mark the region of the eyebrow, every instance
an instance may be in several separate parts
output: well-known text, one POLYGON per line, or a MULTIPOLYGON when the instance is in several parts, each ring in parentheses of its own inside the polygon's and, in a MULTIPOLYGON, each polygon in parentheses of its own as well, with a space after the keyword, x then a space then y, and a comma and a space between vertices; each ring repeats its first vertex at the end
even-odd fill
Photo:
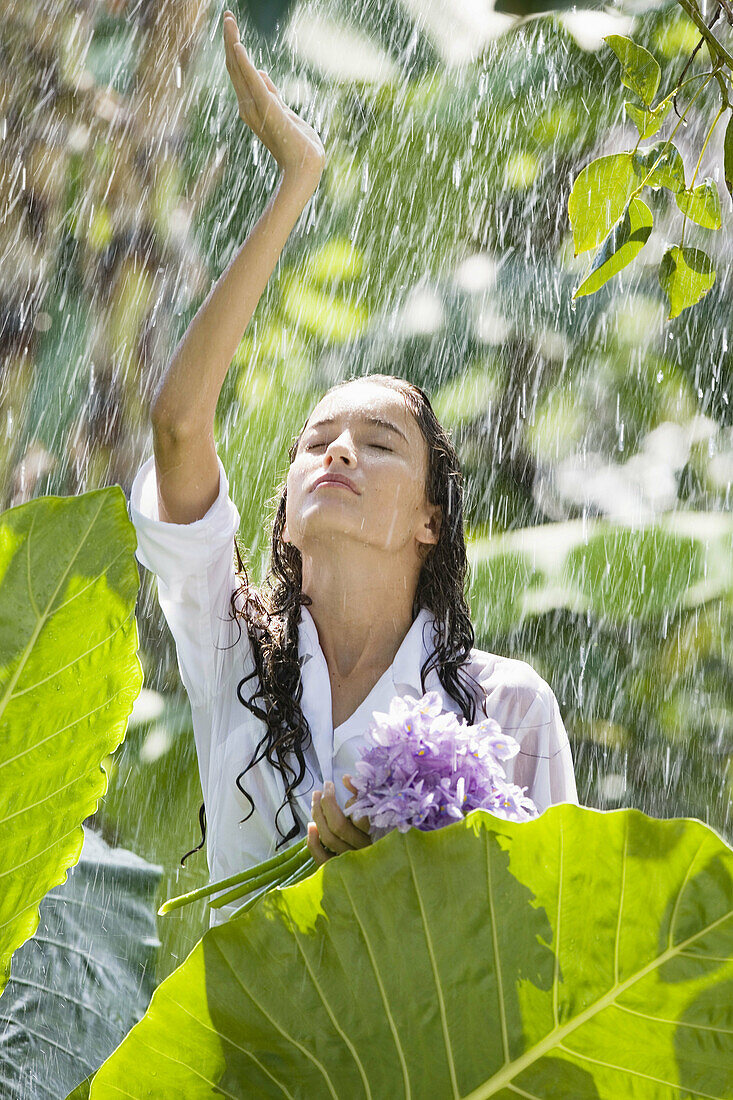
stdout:
MULTIPOLYGON (((380 417, 372 416, 365 416, 360 419, 364 422, 376 425, 397 434, 409 445, 409 441, 402 431, 394 424, 380 417)), ((324 426, 332 425, 336 422, 335 418, 328 418, 317 422, 308 426, 308 430, 315 429, 324 426)))

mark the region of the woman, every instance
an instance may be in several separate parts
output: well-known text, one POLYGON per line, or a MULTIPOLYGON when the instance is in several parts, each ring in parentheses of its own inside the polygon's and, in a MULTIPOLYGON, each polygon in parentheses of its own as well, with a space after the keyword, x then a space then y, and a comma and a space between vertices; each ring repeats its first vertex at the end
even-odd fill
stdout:
MULTIPOLYGON (((346 813, 355 793, 350 780, 373 710, 387 711, 392 696, 439 690, 445 707, 473 722, 488 714, 520 742, 520 754, 507 764, 507 779, 525 787, 541 811, 554 802, 577 800, 571 752, 555 697, 548 684, 526 663, 477 650, 464 593, 467 565, 463 532, 462 481, 455 451, 422 390, 392 376, 370 375, 333 386, 316 405, 289 451, 290 465, 275 518, 266 591, 251 587, 238 552, 239 587, 233 553, 239 518, 213 438, 214 412, 226 372, 288 235, 320 179, 326 157, 318 135, 285 105, 267 74, 253 66, 239 40, 235 18, 226 11, 223 30, 228 70, 237 95, 240 116, 271 151, 282 171, 277 190, 246 241, 199 310, 174 355, 152 405, 154 454, 137 473, 131 492, 131 516, 138 532, 138 560, 158 575, 159 600, 176 643, 180 672, 191 702, 205 812, 201 817, 212 880, 228 876, 262 859, 307 830, 309 851, 318 862, 370 843, 367 823, 346 813), (289 808, 293 827, 283 832, 279 814, 289 808)), ((212 923, 229 917, 232 908, 213 911, 212 923)))

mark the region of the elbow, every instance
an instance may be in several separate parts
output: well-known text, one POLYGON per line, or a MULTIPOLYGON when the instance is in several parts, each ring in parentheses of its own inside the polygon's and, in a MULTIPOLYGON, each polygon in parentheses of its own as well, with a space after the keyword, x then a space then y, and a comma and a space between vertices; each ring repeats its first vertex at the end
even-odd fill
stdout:
POLYGON ((154 441, 162 446, 171 447, 182 444, 194 437, 201 437, 202 429, 186 423, 172 416, 159 406, 153 405, 150 414, 150 421, 153 432, 154 441))

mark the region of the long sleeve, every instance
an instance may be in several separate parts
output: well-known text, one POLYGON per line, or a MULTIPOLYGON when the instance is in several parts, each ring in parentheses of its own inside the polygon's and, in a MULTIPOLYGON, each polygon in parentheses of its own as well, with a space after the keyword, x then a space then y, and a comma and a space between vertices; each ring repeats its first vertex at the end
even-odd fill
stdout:
POLYGON ((520 752, 514 759, 514 770, 513 781, 520 786, 526 786, 540 813, 549 806, 561 802, 578 803, 578 798, 571 749, 556 697, 547 684, 536 696, 523 720, 521 730, 512 734, 520 741, 520 752))
MULTIPOLYGON (((130 515, 138 537, 136 556, 142 565, 157 575, 159 603, 175 641, 180 675, 193 708, 207 710, 209 718, 214 710, 213 702, 221 687, 226 651, 238 638, 238 624, 226 621, 230 611, 230 598, 237 585, 234 564, 234 537, 240 522, 238 510, 230 498, 227 476, 219 458, 220 485, 218 497, 204 517, 190 524, 169 523, 159 520, 155 463, 151 457, 139 470, 131 488, 130 515)), ((205 723, 198 722, 197 746, 202 785, 206 793, 209 765, 211 730, 202 733, 205 723)))
POLYGON ((519 753, 505 763, 507 779, 526 789, 526 793, 535 803, 540 814, 551 804, 563 802, 578 803, 576 783, 571 748, 556 698, 549 684, 525 661, 491 655, 493 660, 480 679, 486 694, 488 715, 496 719, 504 731, 520 743, 519 753))

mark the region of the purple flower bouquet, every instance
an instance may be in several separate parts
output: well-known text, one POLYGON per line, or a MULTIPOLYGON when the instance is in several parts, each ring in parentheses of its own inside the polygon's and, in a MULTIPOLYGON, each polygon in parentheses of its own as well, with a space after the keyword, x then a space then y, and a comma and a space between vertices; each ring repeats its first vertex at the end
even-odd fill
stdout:
MULTIPOLYGON (((523 822, 539 815, 535 805, 522 788, 508 782, 501 762, 511 758, 520 750, 517 740, 503 734, 497 722, 489 718, 471 726, 453 712, 443 712, 441 694, 431 690, 418 699, 410 695, 392 698, 389 713, 373 712, 374 721, 366 731, 366 747, 356 765, 356 775, 351 780, 358 794, 348 808, 353 819, 367 817, 373 841, 396 829, 404 833, 412 826, 426 831, 440 828, 479 808, 501 817, 523 822)), ((270 890, 297 882, 314 872, 317 863, 309 856, 304 838, 277 855, 242 872, 164 902, 158 911, 161 916, 192 902, 217 895, 208 905, 217 909, 251 895, 240 911, 244 911, 270 890)))
POLYGON ((353 818, 366 817, 371 825, 370 834, 375 841, 395 828, 403 833, 413 826, 426 831, 440 828, 478 808, 515 821, 523 821, 538 816, 537 808, 522 788, 508 782, 502 762, 516 755, 520 747, 516 740, 503 734, 497 722, 489 717, 472 726, 453 712, 442 713, 442 700, 438 692, 430 691, 418 699, 411 695, 393 697, 388 713, 374 712, 374 721, 366 731, 367 747, 357 764, 352 783, 358 794, 348 810, 353 818))

